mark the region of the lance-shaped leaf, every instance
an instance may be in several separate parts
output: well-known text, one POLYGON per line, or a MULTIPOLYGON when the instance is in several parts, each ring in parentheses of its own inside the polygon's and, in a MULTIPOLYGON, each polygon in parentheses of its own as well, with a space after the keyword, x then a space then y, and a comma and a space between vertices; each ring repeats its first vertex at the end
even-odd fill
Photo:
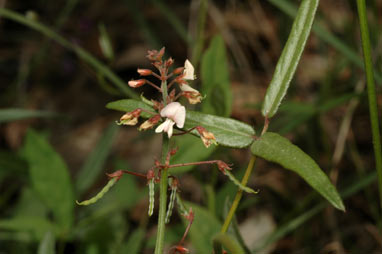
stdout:
POLYGON ((279 164, 285 168, 293 171, 300 175, 303 179, 324 197, 335 207, 340 210, 344 211, 345 209, 344 205, 336 189, 332 184, 329 179, 312 158, 305 153, 299 148, 291 143, 289 140, 275 133, 267 132, 252 144, 251 150, 254 155, 261 157, 265 159, 279 164))
MULTIPOLYGON (((186 118, 184 130, 192 128, 196 126, 201 126, 207 129, 208 131, 213 133, 218 144, 225 146, 237 148, 241 148, 249 146, 253 141, 253 137, 255 133, 254 129, 249 125, 239 121, 229 118, 221 117, 188 110, 186 112, 186 118)), ((108 103, 106 106, 107 108, 127 112, 131 111, 137 108, 141 108, 152 112, 156 112, 150 106, 142 102, 131 99, 126 99, 108 103)), ((142 112, 141 116, 147 118, 153 115, 142 112)), ((199 136, 198 132, 195 129, 192 134, 199 136)))
POLYGON ((285 46, 279 59, 271 82, 267 90, 262 108, 262 114, 266 117, 271 118, 276 113, 279 106, 286 93, 299 61, 309 35, 315 15, 319 0, 303 0, 300 6, 292 27, 289 37, 285 46))

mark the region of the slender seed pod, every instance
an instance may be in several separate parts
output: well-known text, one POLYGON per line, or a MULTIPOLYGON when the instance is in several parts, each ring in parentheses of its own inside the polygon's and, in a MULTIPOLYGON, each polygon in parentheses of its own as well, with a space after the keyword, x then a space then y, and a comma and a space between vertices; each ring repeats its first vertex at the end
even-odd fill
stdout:
POLYGON ((155 186, 154 182, 154 178, 153 178, 149 180, 149 207, 148 214, 150 217, 153 213, 154 207, 155 193, 154 186, 155 186))
POLYGON ((258 194, 257 193, 259 192, 257 191, 256 191, 248 187, 241 184, 228 170, 224 170, 224 173, 228 176, 230 180, 242 190, 248 193, 258 194))
POLYGON ((76 199, 76 203, 79 205, 83 205, 86 206, 92 204, 96 202, 104 196, 117 181, 118 180, 117 177, 115 177, 109 180, 109 181, 104 187, 97 195, 92 198, 91 199, 80 202, 79 203, 76 199))
POLYGON ((165 221, 166 224, 169 223, 171 215, 172 215, 172 213, 175 202, 176 195, 177 191, 177 187, 176 186, 171 188, 170 200, 169 202, 167 211, 165 221))

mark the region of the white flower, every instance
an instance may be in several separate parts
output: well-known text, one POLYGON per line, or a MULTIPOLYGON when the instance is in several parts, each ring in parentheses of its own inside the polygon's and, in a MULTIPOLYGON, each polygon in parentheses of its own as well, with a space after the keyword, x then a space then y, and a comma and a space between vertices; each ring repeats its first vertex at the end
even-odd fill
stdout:
POLYGON ((194 68, 190 61, 188 59, 185 61, 183 74, 183 79, 188 80, 192 80, 196 79, 196 76, 194 74, 194 68))
POLYGON ((175 123, 178 128, 183 128, 186 114, 185 107, 180 104, 179 102, 173 102, 171 103, 170 103, 165 107, 161 110, 160 115, 167 118, 164 122, 157 127, 155 131, 157 133, 164 132, 162 131, 167 132, 169 138, 172 138, 171 137, 173 133, 173 127, 175 123))

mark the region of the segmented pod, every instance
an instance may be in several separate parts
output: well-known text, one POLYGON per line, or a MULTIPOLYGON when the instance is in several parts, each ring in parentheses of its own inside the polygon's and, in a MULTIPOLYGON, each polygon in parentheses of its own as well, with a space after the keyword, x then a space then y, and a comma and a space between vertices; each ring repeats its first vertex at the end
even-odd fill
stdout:
POLYGON ((175 187, 171 189, 170 200, 169 202, 167 211, 165 221, 166 225, 170 220, 170 218, 172 214, 173 209, 175 202, 176 195, 177 189, 176 187, 175 187))
POLYGON ((248 193, 258 194, 257 193, 259 192, 257 191, 256 191, 246 186, 243 186, 231 173, 227 170, 225 170, 225 174, 229 177, 230 180, 242 190, 248 193))
POLYGON ((79 205, 83 205, 86 206, 92 204, 96 202, 104 196, 117 181, 117 178, 115 177, 109 180, 109 181, 104 187, 97 195, 92 198, 91 199, 80 202, 79 203, 76 199, 76 203, 79 205))
POLYGON ((155 193, 154 186, 155 186, 154 182, 154 178, 149 181, 149 204, 148 215, 151 216, 153 214, 154 206, 155 193))

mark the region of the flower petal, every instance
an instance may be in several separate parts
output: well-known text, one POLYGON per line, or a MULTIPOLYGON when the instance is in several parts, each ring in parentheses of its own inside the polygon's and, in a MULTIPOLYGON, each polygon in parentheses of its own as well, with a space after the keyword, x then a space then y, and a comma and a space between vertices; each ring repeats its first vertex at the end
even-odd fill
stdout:
POLYGON ((182 106, 179 102, 172 102, 170 103, 162 109, 160 113, 162 117, 164 117, 173 118, 179 107, 183 107, 182 106))
POLYGON ((174 117, 174 119, 173 119, 176 124, 178 128, 183 128, 184 126, 186 115, 186 111, 184 106, 181 106, 177 111, 174 117))
POLYGON ((194 80, 196 78, 194 74, 194 68, 190 61, 187 59, 185 62, 184 68, 185 68, 183 73, 184 75, 183 74, 183 79, 188 80, 194 80))

